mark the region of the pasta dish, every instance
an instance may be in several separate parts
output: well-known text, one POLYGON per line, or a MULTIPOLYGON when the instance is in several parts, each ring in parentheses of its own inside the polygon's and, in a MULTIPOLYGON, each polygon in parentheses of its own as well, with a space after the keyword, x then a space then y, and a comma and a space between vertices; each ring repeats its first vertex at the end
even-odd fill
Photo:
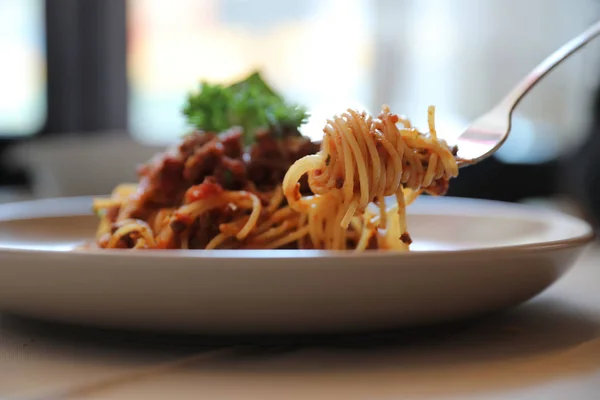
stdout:
POLYGON ((276 249, 283 248, 345 250, 389 249, 407 251, 412 241, 406 225, 406 208, 419 194, 444 195, 450 179, 458 175, 455 149, 436 137, 434 107, 428 109, 429 133, 420 133, 407 119, 394 114, 385 106, 376 118, 352 109, 326 122, 322 143, 315 143, 300 134, 299 127, 306 121, 307 113, 303 108, 285 103, 256 73, 242 81, 228 87, 202 83, 199 93, 190 95, 184 112, 195 129, 181 139, 179 144, 156 156, 138 169, 139 183, 118 185, 109 198, 95 199, 93 207, 100 219, 96 237, 97 247, 104 248, 154 249, 276 249), (395 198, 392 205, 386 199, 395 198))

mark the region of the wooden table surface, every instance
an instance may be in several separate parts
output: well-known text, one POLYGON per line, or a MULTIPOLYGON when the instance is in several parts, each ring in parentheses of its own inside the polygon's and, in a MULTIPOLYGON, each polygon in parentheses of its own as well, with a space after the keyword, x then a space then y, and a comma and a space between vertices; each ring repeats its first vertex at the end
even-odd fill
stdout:
POLYGON ((217 338, 149 335, 82 328, 41 322, 0 314, 0 399, 187 399, 455 399, 600 399, 600 247, 591 247, 578 262, 574 269, 553 287, 529 303, 500 314, 454 325, 407 331, 338 337, 217 338))

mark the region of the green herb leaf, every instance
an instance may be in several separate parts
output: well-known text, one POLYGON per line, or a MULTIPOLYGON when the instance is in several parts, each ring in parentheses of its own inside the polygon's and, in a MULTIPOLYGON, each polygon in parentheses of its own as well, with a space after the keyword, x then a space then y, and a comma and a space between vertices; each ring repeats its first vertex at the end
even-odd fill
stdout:
POLYGON ((224 184, 225 188, 232 188, 233 184, 233 173, 229 170, 225 170, 224 173, 224 184))
POLYGON ((189 95, 183 111, 187 118, 189 124, 200 130, 216 132, 220 132, 235 126, 242 126, 245 144, 253 143, 257 130, 264 128, 273 128, 274 132, 294 131, 307 121, 308 114, 305 108, 287 103, 263 80, 259 73, 255 72, 245 79, 230 86, 226 86, 201 82, 198 93, 189 95))

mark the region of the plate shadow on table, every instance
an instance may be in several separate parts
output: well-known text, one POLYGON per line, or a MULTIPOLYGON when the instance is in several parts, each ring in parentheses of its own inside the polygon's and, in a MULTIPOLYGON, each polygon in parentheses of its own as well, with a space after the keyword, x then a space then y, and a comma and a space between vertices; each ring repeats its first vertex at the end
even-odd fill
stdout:
POLYGON ((512 310, 468 321, 422 328, 370 333, 309 336, 213 336, 156 334, 87 328, 3 315, 0 320, 2 331, 14 338, 22 338, 24 346, 53 347, 55 356, 75 361, 84 358, 90 363, 90 356, 121 358, 124 363, 130 357, 160 360, 185 356, 221 347, 230 349, 185 367, 187 371, 199 371, 210 374, 247 374, 254 379, 293 379, 294 375, 345 376, 350 384, 357 379, 382 388, 392 384, 412 396, 472 392, 499 388, 518 387, 557 379, 572 374, 600 369, 600 323, 586 317, 585 311, 561 300, 547 298, 528 303, 512 310))

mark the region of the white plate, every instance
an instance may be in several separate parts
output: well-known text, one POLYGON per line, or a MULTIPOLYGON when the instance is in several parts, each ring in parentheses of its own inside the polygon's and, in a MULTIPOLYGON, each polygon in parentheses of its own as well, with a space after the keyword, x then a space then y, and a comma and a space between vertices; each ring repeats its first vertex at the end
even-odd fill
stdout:
POLYGON ((75 246, 93 237, 97 219, 89 214, 91 198, 69 198, 0 205, 0 310, 41 318, 118 328, 237 334, 247 333, 320 332, 390 328, 438 322, 481 315, 521 303, 541 292, 565 273, 592 237, 592 229, 584 222, 565 215, 524 206, 485 201, 445 198, 422 198, 409 208, 409 229, 414 240, 413 252, 400 254, 382 251, 362 253, 284 250, 268 251, 179 251, 73 250, 75 246))

